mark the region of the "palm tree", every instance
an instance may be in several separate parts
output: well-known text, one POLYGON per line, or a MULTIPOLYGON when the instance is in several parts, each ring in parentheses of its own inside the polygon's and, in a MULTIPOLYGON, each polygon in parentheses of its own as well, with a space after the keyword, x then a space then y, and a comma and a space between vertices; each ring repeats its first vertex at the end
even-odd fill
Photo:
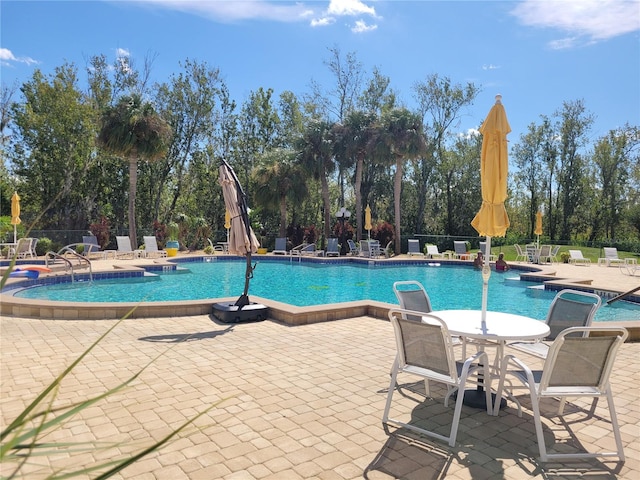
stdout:
POLYGON ((301 166, 295 163, 295 152, 281 149, 274 149, 263 155, 262 160, 253 173, 256 187, 254 194, 257 202, 264 207, 279 208, 280 216, 279 237, 285 237, 287 224, 287 199, 296 203, 301 201, 307 196, 307 187, 305 178, 301 166))
POLYGON ((362 239, 363 212, 362 191, 362 181, 364 166, 364 161, 369 152, 371 144, 370 140, 372 132, 371 127, 375 119, 375 115, 361 111, 353 111, 349 113, 345 119, 344 124, 336 124, 333 130, 336 139, 336 143, 334 149, 337 157, 342 159, 342 165, 347 165, 350 163, 347 159, 355 158, 356 167, 355 172, 354 191, 355 195, 357 227, 356 236, 357 242, 362 239))
POLYGON ((134 94, 121 97, 115 106, 108 108, 102 115, 100 131, 98 137, 98 142, 106 152, 127 159, 129 163, 129 188, 128 211, 129 235, 133 248, 137 246, 135 206, 137 187, 137 168, 138 160, 152 161, 161 158, 167 151, 172 132, 167 122, 159 115, 155 111, 151 104, 143 101, 140 95, 134 94))
POLYGON ((298 141, 296 146, 300 154, 300 158, 305 169, 311 173, 315 179, 321 180, 321 187, 324 209, 324 235, 326 239, 330 236, 331 224, 331 206, 329 192, 328 176, 335 170, 335 164, 333 156, 333 146, 332 125, 326 121, 312 119, 307 125, 302 136, 298 141))
POLYGON ((373 147, 377 158, 388 163, 395 163, 394 190, 395 243, 394 251, 399 254, 401 250, 401 196, 403 172, 403 164, 406 160, 418 158, 426 152, 427 145, 420 117, 405 108, 395 108, 382 114, 379 127, 372 137, 373 147))

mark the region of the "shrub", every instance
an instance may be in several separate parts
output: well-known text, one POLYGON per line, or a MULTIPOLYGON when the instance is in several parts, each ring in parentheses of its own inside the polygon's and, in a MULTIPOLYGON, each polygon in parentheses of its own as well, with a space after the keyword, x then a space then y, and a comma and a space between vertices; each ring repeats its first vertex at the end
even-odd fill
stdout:
POLYGON ((43 237, 38 239, 38 243, 36 245, 36 253, 38 256, 42 256, 46 254, 48 251, 52 251, 53 247, 53 241, 47 237, 43 237))
POLYGON ((105 216, 101 216, 99 221, 91 224, 89 229, 92 234, 96 237, 98 243, 103 250, 109 244, 110 238, 110 225, 108 220, 105 216))
POLYGON ((207 245, 203 250, 205 254, 209 255, 213 254, 214 251, 212 246, 211 245, 207 245))

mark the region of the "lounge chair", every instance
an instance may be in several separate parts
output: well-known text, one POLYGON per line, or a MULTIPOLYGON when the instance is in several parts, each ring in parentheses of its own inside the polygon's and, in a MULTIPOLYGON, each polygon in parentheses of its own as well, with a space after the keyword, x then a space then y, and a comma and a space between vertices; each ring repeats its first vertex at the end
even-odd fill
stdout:
POLYGON ((454 241, 454 258, 459 259, 470 260, 471 256, 467 251, 466 241, 454 241))
POLYGON ((441 253, 436 245, 428 245, 426 246, 427 250, 426 256, 429 258, 434 259, 444 259, 445 257, 445 253, 441 253))
POLYGON ((285 237, 277 237, 275 241, 275 247, 272 253, 274 254, 283 255, 287 255, 287 238, 285 237))
POLYGON ((613 265, 620 265, 625 263, 625 259, 621 259, 618 255, 617 248, 613 247, 603 247, 604 253, 604 258, 598 258, 598 266, 606 265, 607 267, 613 265))
POLYGON ((338 239, 336 238, 329 238, 327 241, 327 247, 325 256, 340 256, 340 252, 338 246, 338 239))
POLYGON ((88 258, 96 257, 104 259, 106 254, 100 250, 100 248, 96 235, 88 235, 82 237, 83 250, 82 254, 88 258))
MULTIPOLYGON (((555 340, 560 333, 564 330, 571 327, 586 327, 590 326, 597 311, 601 304, 601 299, 598 295, 588 292, 568 289, 564 289, 557 293, 552 303, 549 308, 545 322, 550 327, 550 334, 544 339, 547 341, 555 340)), ((546 358, 549 350, 549 344, 542 342, 514 342, 507 345, 510 347, 541 358, 546 358)))
POLYGON ((515 262, 527 261, 527 256, 520 245, 518 244, 514 244, 514 247, 516 251, 516 257, 515 262))
POLYGON ((587 258, 585 258, 580 250, 569 250, 570 257, 569 259, 569 263, 576 265, 581 265, 590 266, 591 262, 591 260, 587 258))
POLYGON ((157 243, 157 240, 155 236, 144 236, 143 239, 145 247, 144 251, 146 256, 157 257, 167 257, 167 252, 163 250, 159 250, 157 243))
POLYGON ((32 249, 32 245, 34 239, 29 237, 19 238, 16 245, 14 254, 17 259, 34 258, 35 256, 32 249))
POLYGON ((353 256, 359 256, 360 252, 360 250, 352 239, 347 239, 347 244, 349 248, 349 254, 353 256))
POLYGON ((635 264, 635 259, 627 259, 628 261, 623 264, 620 265, 620 270, 625 274, 632 276, 640 275, 640 265, 635 264))
POLYGON ((304 243, 292 248, 291 253, 292 255, 305 256, 305 255, 312 256, 321 256, 325 253, 320 250, 320 251, 316 249, 315 243, 308 244, 304 243))
MULTIPOLYGON (((475 382, 475 378, 468 377, 482 369, 486 378, 489 378, 487 354, 483 351, 478 352, 461 363, 455 361, 452 340, 446 325, 440 318, 429 313, 415 312, 392 308, 389 312, 389 318, 393 326, 396 340, 397 355, 392 368, 392 373, 382 420, 384 424, 393 424, 418 433, 429 436, 448 443, 454 447, 464 398, 463 394, 457 394, 449 435, 443 435, 424 428, 424 422, 420 427, 413 423, 409 423, 389 417, 392 398, 397 387, 397 375, 403 373, 418 376, 424 380, 427 397, 429 397, 429 380, 447 385, 447 392, 444 398, 444 404, 447 408, 449 399, 456 392, 462 392, 468 380, 475 382), (407 319, 416 315, 422 317, 420 322, 407 319), (482 363, 483 367, 477 365, 482 363)), ((487 412, 492 413, 490 388, 486 388, 485 392, 487 404, 487 412)), ((436 426, 443 425, 440 420, 427 419, 427 423, 432 423, 436 426)), ((415 408, 418 408, 422 399, 415 399, 415 408)), ((410 416, 405 412, 405 418, 410 416)))
POLYGON ((409 239, 408 242, 408 250, 407 255, 411 256, 415 255, 423 257, 424 255, 420 250, 420 243, 418 239, 409 239))
POLYGON ((497 256, 489 253, 487 251, 487 243, 485 242, 480 242, 479 245, 480 246, 479 250, 483 253, 483 257, 487 259, 487 255, 489 255, 489 262, 493 262, 497 260, 497 256))
POLYGON ((129 257, 134 258, 144 257, 145 255, 144 250, 132 249, 129 237, 127 236, 116 236, 117 246, 118 248, 116 254, 117 258, 129 257))
MULTIPOLYGON (((624 463, 625 457, 609 379, 617 352, 628 336, 627 330, 622 327, 574 327, 563 331, 552 344, 541 371, 533 371, 523 362, 512 355, 506 355, 502 362, 493 415, 498 415, 498 408, 507 375, 528 390, 530 399, 540 457, 543 462, 561 459, 580 459, 598 457, 616 457, 624 463), (616 451, 585 452, 579 445, 573 453, 570 446, 564 441, 558 442, 562 453, 547 453, 541 416, 549 410, 540 410, 540 401, 545 398, 560 398, 557 415, 562 416, 567 397, 585 397, 594 399, 590 411, 581 416, 589 419, 598 418, 602 420, 601 414, 594 415, 597 401, 601 396, 606 398, 609 411, 610 425, 615 439, 616 451), (513 366, 516 370, 509 370, 509 366, 513 366)), ((553 419, 554 431, 563 426, 570 430, 576 420, 553 419)), ((598 437, 597 441, 589 440, 588 444, 607 445, 605 440, 598 437)), ((523 416, 520 404, 510 393, 507 397, 517 402, 518 416, 523 416)), ((568 437, 575 437, 577 432, 569 431, 568 437)), ((513 382, 506 389, 518 388, 513 382)), ((599 424, 588 427, 597 431, 599 424)), ((573 444, 581 445, 577 438, 573 444)), ((577 404, 574 409, 583 410, 577 404)))

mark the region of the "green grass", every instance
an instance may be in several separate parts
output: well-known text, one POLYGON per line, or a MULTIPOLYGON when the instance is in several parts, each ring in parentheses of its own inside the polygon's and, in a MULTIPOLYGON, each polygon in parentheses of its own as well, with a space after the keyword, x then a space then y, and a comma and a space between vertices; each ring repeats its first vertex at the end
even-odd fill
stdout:
MULTIPOLYGON (((597 264, 599 258, 604 258, 604 253, 601 248, 587 247, 573 245, 571 246, 562 246, 559 251, 557 256, 560 261, 561 252, 568 252, 570 250, 578 250, 582 251, 583 256, 591 260, 591 262, 597 264)), ((516 260, 516 251, 514 245, 504 245, 502 246, 492 246, 491 251, 492 254, 497 255, 502 252, 507 262, 516 260)), ((620 259, 629 258, 634 258, 638 259, 640 256, 632 252, 627 252, 618 250, 618 255, 620 259)), ((524 249, 525 245, 521 245, 524 249)))

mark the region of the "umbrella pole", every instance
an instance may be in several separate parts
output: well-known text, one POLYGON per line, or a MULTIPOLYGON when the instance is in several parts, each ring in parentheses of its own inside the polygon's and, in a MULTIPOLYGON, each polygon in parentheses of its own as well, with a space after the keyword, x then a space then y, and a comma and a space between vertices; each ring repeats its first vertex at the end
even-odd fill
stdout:
POLYGON ((486 329, 486 316, 487 308, 488 288, 488 284, 491 274, 489 258, 490 258, 491 244, 491 237, 487 235, 486 240, 486 249, 485 262, 482 271, 483 284, 482 305, 482 312, 481 317, 483 331, 486 329))
POLYGON ((14 243, 17 243, 17 227, 18 226, 14 225, 14 243))

